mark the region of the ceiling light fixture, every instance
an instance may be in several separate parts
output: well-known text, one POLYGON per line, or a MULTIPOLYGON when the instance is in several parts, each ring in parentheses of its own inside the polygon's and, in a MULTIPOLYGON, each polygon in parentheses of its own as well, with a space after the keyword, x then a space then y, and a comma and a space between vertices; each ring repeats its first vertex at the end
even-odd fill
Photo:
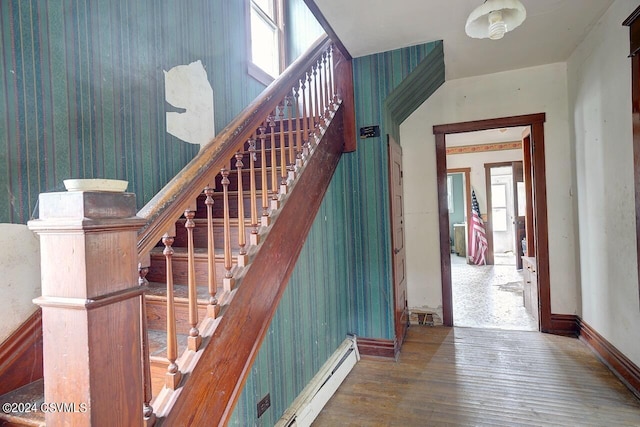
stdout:
POLYGON ((497 40, 502 38, 506 32, 511 31, 523 23, 526 17, 526 11, 520 0, 485 0, 484 4, 475 9, 468 17, 465 27, 466 34, 470 37, 475 38, 488 38, 493 40, 497 40))

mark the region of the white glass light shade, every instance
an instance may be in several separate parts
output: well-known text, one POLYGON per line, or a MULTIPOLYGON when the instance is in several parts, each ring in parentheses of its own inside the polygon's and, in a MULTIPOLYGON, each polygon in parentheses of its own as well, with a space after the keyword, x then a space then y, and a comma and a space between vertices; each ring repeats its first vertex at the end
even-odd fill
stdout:
POLYGON ((484 38, 501 39, 505 32, 511 31, 523 23, 526 17, 526 11, 520 0, 486 0, 484 4, 475 9, 468 17, 465 27, 466 34, 470 37, 475 38, 484 38))

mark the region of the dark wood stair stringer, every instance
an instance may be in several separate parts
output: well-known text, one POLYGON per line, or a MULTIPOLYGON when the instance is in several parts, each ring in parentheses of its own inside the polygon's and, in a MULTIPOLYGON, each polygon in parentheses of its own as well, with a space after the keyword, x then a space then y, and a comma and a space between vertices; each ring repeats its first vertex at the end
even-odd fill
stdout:
POLYGON ((343 105, 341 105, 287 200, 236 292, 233 303, 227 309, 198 363, 187 379, 175 404, 165 419, 160 421, 168 425, 223 425, 231 415, 287 284, 343 151, 344 140, 343 123, 343 105))

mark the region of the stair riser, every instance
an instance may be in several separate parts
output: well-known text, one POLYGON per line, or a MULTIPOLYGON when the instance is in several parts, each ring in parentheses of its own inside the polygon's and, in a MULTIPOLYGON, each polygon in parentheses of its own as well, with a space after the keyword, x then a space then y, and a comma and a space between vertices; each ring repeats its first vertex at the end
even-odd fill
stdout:
MULTIPOLYGON (((166 301, 156 300, 152 300, 146 299, 146 306, 148 326, 149 329, 162 330, 166 331, 166 325, 167 319, 166 314, 166 301)), ((179 334, 188 334, 191 327, 188 322, 189 311, 187 302, 181 301, 177 301, 174 303, 176 319, 176 332, 179 334)), ((198 304, 198 314, 199 322, 207 316, 207 309, 205 304, 198 304)))
MULTIPOLYGON (((212 213, 214 218, 224 218, 224 206, 223 193, 219 192, 214 194, 214 203, 212 207, 212 213)), ((229 214, 230 218, 234 219, 238 217, 238 199, 237 194, 229 194, 229 214)), ((207 218, 207 208, 205 204, 205 197, 198 197, 196 207, 196 218, 207 218)), ((251 208, 251 201, 249 196, 249 192, 245 191, 243 203, 245 216, 245 219, 250 218, 251 208)), ((259 196, 257 202, 259 212, 261 212, 261 199, 259 196)))
MULTIPOLYGON (((197 221, 193 232, 194 246, 197 248, 208 248, 208 228, 206 222, 197 221)), ((187 231, 184 225, 184 220, 181 220, 176 223, 176 234, 173 246, 176 247, 187 247, 187 231)), ((222 249, 224 242, 224 231, 222 225, 218 223, 215 223, 213 228, 214 232, 214 247, 217 249, 222 249)), ((230 228, 231 242, 232 251, 237 251, 239 246, 238 243, 238 232, 237 223, 233 223, 230 228)), ((247 236, 250 231, 249 227, 245 225, 247 236)))
MULTIPOLYGON (((146 277, 148 281, 166 283, 166 268, 165 257, 161 254, 152 254, 151 259, 151 265, 148 273, 146 277)), ((188 263, 186 257, 174 255, 172 265, 174 284, 188 284, 188 263)), ((195 258, 195 264, 196 286, 208 286, 208 264, 206 258, 195 258)), ((216 281, 218 286, 222 286, 222 280, 226 271, 224 268, 224 263, 222 259, 216 259, 216 281)))
MULTIPOLYGON (((272 165, 271 158, 271 154, 270 150, 266 150, 265 155, 265 160, 263 163, 261 152, 257 151, 256 161, 254 159, 254 169, 256 169, 256 179, 258 182, 258 178, 261 172, 260 170, 263 166, 267 168, 269 173, 272 165)), ((249 153, 245 153, 242 158, 243 166, 243 172, 247 172, 250 171, 250 160, 249 153)), ((229 179, 231 180, 233 175, 235 178, 236 164, 236 160, 234 157, 231 162, 226 165, 226 166, 230 171, 229 179)), ((276 152, 276 167, 280 170, 281 162, 281 154, 279 148, 276 152)), ((221 177, 219 173, 216 174, 216 184, 220 184, 221 177)), ((285 163, 285 166, 288 162, 288 150, 287 148, 285 163)), ((221 188, 220 186, 215 188, 221 188)))

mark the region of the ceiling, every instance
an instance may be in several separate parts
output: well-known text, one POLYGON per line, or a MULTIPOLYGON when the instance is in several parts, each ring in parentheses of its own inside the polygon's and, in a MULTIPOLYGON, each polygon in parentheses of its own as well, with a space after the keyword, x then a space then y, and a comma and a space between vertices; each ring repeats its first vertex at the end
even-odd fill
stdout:
POLYGON ((446 76, 447 80, 565 61, 590 29, 610 6, 613 0, 521 0, 527 10, 527 18, 523 24, 500 40, 472 39, 466 36, 464 29, 467 18, 471 11, 482 4, 481 0, 314 0, 317 6, 351 55, 357 57, 391 50, 436 40, 444 40, 446 76))

